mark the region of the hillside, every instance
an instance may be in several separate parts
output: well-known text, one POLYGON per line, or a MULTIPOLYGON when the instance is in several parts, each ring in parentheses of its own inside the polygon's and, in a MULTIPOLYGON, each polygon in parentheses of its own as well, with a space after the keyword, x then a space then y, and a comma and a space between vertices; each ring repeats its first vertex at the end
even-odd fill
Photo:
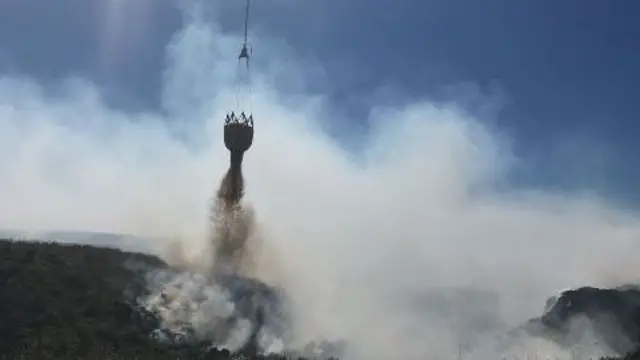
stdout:
POLYGON ((195 348, 170 348, 161 346, 148 336, 158 326, 153 317, 136 307, 134 299, 144 293, 144 269, 165 267, 164 262, 152 256, 113 249, 80 245, 0 240, 0 294, 0 305, 4 311, 0 315, 0 354, 4 354, 3 359, 71 359, 76 358, 89 359, 160 359, 193 358, 224 359, 230 357, 227 351, 205 351, 195 348))
MULTIPOLYGON (((226 359, 231 357, 228 351, 206 350, 202 347, 165 347, 151 339, 149 335, 158 325, 153 316, 136 307, 134 299, 145 292, 144 275, 146 269, 167 267, 165 263, 156 257, 113 249, 80 245, 0 240, 1 307, 4 311, 0 315, 0 354, 5 354, 1 359, 187 359, 226 359)), ((639 355, 626 359, 640 359, 639 355)))

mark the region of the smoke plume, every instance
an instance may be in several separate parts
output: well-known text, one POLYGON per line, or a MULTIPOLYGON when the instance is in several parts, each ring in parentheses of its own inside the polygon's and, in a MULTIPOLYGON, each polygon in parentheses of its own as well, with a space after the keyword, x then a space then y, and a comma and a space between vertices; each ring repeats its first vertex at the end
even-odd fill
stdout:
POLYGON ((210 246, 198 263, 185 257, 180 242, 170 243, 169 260, 174 269, 150 270, 147 279, 150 293, 139 299, 139 304, 160 319, 161 326, 154 335, 158 341, 174 344, 196 344, 204 342, 233 351, 256 353, 280 352, 284 350, 284 337, 290 326, 286 321, 286 301, 276 289, 256 279, 255 267, 251 267, 252 253, 251 240, 254 224, 252 213, 242 202, 244 182, 242 172, 230 167, 222 180, 214 198, 211 213, 210 246))

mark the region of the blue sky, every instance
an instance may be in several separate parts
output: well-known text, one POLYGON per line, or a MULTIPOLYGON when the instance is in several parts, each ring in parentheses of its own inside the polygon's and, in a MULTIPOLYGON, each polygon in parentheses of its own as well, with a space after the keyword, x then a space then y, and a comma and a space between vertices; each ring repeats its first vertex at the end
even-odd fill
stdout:
MULTIPOLYGON (((515 182, 565 188, 591 188, 633 203, 640 189, 640 171, 635 169, 638 150, 635 140, 640 132, 637 85, 640 81, 640 49, 640 25, 633 21, 640 8, 640 4, 630 1, 564 0, 511 1, 505 0, 466 1, 454 0, 368 0, 301 2, 286 0, 254 1, 252 30, 286 41, 297 54, 321 66, 323 76, 307 90, 329 95, 336 109, 346 114, 347 126, 353 132, 363 130, 371 101, 392 103, 412 97, 427 96, 437 100, 456 97, 473 111, 480 112, 513 138, 516 154, 526 160, 527 165, 512 174, 515 182)), ((0 70, 5 73, 27 74, 45 83, 73 75, 81 75, 101 85, 111 105, 132 112, 159 108, 166 45, 181 25, 183 15, 172 1, 61 0, 54 3, 31 0, 10 0, 2 5, 0 16, 0 70), (105 47, 107 24, 118 34, 114 43, 105 47), (117 51, 106 63, 101 51, 117 51)), ((238 32, 242 25, 236 20, 242 11, 242 2, 227 0, 208 3, 211 19, 219 21, 224 32, 238 32)), ((254 44, 259 55, 260 43, 254 44)))

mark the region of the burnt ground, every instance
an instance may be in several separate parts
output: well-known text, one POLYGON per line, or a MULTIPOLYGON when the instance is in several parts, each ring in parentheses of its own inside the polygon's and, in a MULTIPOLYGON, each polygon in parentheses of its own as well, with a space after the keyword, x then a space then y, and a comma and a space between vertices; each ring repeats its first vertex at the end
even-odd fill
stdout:
MULTIPOLYGON (((66 245, 51 243, 0 240, 0 355, 0 359, 217 359, 229 359, 233 356, 226 350, 209 349, 208 344, 190 344, 182 346, 168 346, 160 344, 149 336, 158 326, 158 321, 152 314, 136 306, 135 298, 145 293, 145 272, 151 268, 166 268, 167 264, 153 256, 85 245, 66 245)), ((626 319, 624 326, 634 337, 640 321, 636 316, 640 307, 635 301, 639 294, 636 289, 605 289, 583 288, 564 293, 554 301, 549 312, 540 318, 532 320, 544 325, 547 331, 560 331, 571 316, 579 313, 598 314, 604 309, 610 309, 626 319)), ((640 352, 624 359, 640 359, 640 352)), ((269 356, 275 359, 280 356, 269 356)))

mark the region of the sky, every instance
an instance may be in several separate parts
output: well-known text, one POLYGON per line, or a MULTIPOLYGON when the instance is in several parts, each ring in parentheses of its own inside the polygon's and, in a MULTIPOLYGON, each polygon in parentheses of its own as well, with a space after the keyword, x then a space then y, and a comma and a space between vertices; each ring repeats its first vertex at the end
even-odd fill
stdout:
MULTIPOLYGON (((304 89, 327 95, 339 113, 330 129, 345 145, 357 148, 357 135, 367 131, 366 120, 372 101, 394 103, 408 97, 430 97, 438 101, 454 94, 466 100, 471 111, 487 112, 494 122, 512 137, 518 155, 528 160, 526 165, 513 172, 513 183, 571 190, 592 190, 611 196, 628 205, 637 204, 640 174, 631 164, 635 163, 638 107, 635 101, 640 72, 637 67, 640 51, 634 44, 640 35, 639 26, 632 20, 640 5, 627 1, 612 2, 571 0, 524 2, 493 0, 479 2, 434 0, 430 1, 402 0, 297 2, 288 0, 254 1, 251 28, 279 39, 298 55, 319 67, 317 77, 304 89)), ((64 0, 56 5, 29 0, 11 0, 3 5, 0 29, 0 69, 6 73, 28 74, 42 81, 55 81, 70 75, 81 75, 102 85, 113 106, 140 111, 160 108, 162 70, 165 61, 164 48, 183 20, 175 1, 64 0)), ((242 27, 242 1, 207 2, 212 18, 219 19, 223 32, 238 33, 242 27)), ((297 92, 297 84, 282 84, 284 88, 297 92)), ((261 43, 255 42, 258 61, 261 43)))
MULTIPOLYGON (((636 37, 632 2, 568 1, 523 2, 488 0, 483 2, 374 0, 299 2, 287 0, 255 1, 252 14, 253 78, 251 108, 256 122, 256 138, 244 161, 248 205, 256 212, 259 245, 255 250, 262 278, 282 285, 294 299, 301 338, 342 337, 352 341, 355 360, 385 354, 397 345, 408 359, 458 349, 459 338, 436 321, 420 322, 404 303, 430 286, 481 286, 497 292, 501 319, 513 325, 539 314, 547 297, 565 288, 589 284, 607 286, 636 280, 640 224, 633 208, 640 178, 636 164, 634 86, 638 81, 636 37)), ((242 6, 237 2, 63 0, 53 3, 30 0, 7 0, 0 11, 0 228, 39 230, 92 230, 178 239, 194 257, 205 249, 211 196, 228 164, 228 154, 222 145, 222 120, 233 104, 236 57, 239 50, 242 6)), ((537 350, 550 348, 533 341, 537 350)))

